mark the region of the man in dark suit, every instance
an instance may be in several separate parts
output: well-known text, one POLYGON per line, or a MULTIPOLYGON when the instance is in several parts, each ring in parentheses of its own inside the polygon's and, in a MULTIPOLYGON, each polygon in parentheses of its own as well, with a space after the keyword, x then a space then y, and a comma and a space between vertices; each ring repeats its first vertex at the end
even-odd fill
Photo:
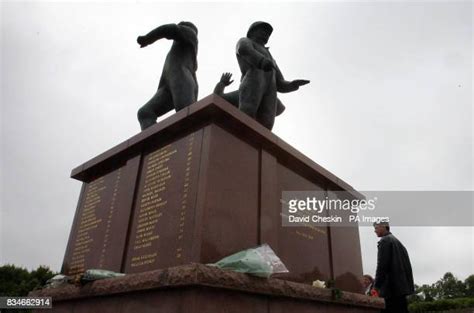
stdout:
POLYGON ((374 288, 385 300, 385 309, 381 312, 394 312, 401 313, 408 312, 408 308, 406 296, 414 293, 414 287, 412 270, 408 254, 406 249, 400 241, 391 233, 389 223, 374 223, 375 232, 380 239, 378 245, 377 267, 374 288))

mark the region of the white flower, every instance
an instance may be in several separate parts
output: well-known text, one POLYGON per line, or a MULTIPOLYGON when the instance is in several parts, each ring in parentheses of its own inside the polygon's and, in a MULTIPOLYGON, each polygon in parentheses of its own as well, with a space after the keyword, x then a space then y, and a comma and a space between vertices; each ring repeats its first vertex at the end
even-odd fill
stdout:
POLYGON ((324 281, 316 280, 315 282, 314 280, 312 286, 315 287, 322 288, 326 288, 326 285, 324 281))

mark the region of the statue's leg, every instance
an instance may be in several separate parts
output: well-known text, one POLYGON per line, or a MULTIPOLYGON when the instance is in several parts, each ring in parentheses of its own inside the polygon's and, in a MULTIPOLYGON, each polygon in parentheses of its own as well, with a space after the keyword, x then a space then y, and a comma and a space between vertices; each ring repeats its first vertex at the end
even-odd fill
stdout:
POLYGON ((251 70, 247 72, 242 81, 239 88, 239 109, 243 112, 255 119, 264 93, 264 81, 262 75, 259 75, 255 70, 251 70))
POLYGON ((275 117, 277 113, 277 95, 276 88, 271 87, 269 91, 263 96, 262 102, 259 108, 257 115, 257 121, 265 127, 270 130, 272 130, 274 123, 275 117))
POLYGON ((172 103, 171 93, 170 93, 168 88, 166 87, 162 87, 160 91, 159 89, 160 94, 157 105, 154 108, 155 115, 156 115, 158 119, 160 117, 165 114, 174 109, 173 102, 172 103))
POLYGON ((198 88, 197 83, 191 73, 185 73, 185 74, 173 77, 173 79, 170 84, 170 89, 172 100, 174 104, 174 108, 178 111, 192 104, 197 101, 197 94, 198 88))
POLYGON ((225 99, 226 101, 230 103, 234 106, 238 108, 239 106, 239 90, 236 90, 231 92, 222 94, 221 97, 225 99))
POLYGON ((142 130, 146 129, 156 123, 156 119, 161 116, 173 109, 173 105, 170 94, 166 87, 164 86, 159 88, 153 97, 143 106, 138 110, 137 116, 142 130))

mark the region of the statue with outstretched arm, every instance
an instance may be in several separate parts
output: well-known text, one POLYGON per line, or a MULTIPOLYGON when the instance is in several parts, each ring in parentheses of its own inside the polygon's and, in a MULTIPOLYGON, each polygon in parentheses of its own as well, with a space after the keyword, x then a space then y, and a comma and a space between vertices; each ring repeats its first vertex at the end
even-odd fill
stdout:
POLYGON ((143 48, 162 38, 173 40, 172 46, 166 58, 157 91, 153 97, 144 105, 139 109, 137 115, 142 131, 156 123, 157 118, 174 109, 178 111, 196 102, 198 94, 198 85, 196 77, 198 41, 197 37, 198 31, 195 25, 190 22, 181 22, 177 24, 166 24, 158 27, 144 36, 138 36, 137 41, 141 48, 143 48))
MULTIPOLYGON (((226 72, 222 74, 220 81, 217 83, 214 89, 214 93, 220 96, 237 108, 239 107, 239 89, 228 93, 224 93, 225 88, 233 82, 231 73, 226 72)), ((277 105, 276 116, 278 116, 284 112, 285 107, 281 101, 277 97, 277 105)))
POLYGON ((265 45, 268 41, 273 29, 271 25, 265 22, 255 22, 250 26, 246 37, 240 39, 237 44, 236 49, 237 58, 242 75, 239 91, 239 109, 253 118, 270 130, 273 128, 275 116, 277 115, 277 92, 285 93, 298 90, 300 86, 308 84, 309 80, 301 80, 286 81, 271 54, 265 45))

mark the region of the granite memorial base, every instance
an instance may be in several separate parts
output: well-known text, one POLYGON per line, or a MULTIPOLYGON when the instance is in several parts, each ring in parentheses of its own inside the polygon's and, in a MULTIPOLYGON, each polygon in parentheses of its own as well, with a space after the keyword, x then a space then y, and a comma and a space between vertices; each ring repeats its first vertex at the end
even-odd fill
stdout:
POLYGON ((124 279, 97 282, 81 289, 71 289, 66 297, 52 298, 59 308, 75 307, 74 312, 86 311, 86 304, 112 312, 128 312, 143 307, 144 313, 156 304, 164 312, 186 312, 186 307, 214 308, 226 308, 227 312, 241 311, 278 312, 294 305, 301 309, 330 312, 358 312, 374 310, 372 306, 349 306, 343 301, 331 302, 326 291, 319 291, 308 286, 315 280, 333 281, 336 288, 347 292, 362 293, 360 282, 362 267, 358 227, 335 227, 329 223, 317 226, 282 227, 281 202, 283 191, 313 190, 326 192, 329 197, 334 196, 333 191, 345 191, 355 199, 363 196, 349 185, 302 154, 274 134, 218 96, 210 95, 74 169, 70 175, 83 183, 61 271, 65 275, 79 275, 88 269, 104 269, 128 274, 124 279), (201 266, 186 266, 192 263, 207 264, 242 250, 263 244, 268 243, 290 271, 286 274, 279 274, 276 278, 288 281, 273 280, 265 281, 227 273, 219 279, 216 272, 201 266), (216 278, 212 284, 207 281, 210 276, 216 278), (283 289, 274 293, 276 284, 283 289), (79 299, 88 294, 87 302, 79 299))
POLYGON ((198 264, 189 264, 162 270, 155 270, 144 273, 130 274, 123 277, 96 281, 81 287, 69 286, 37 291, 29 295, 53 297, 53 313, 87 313, 92 312, 109 313, 190 313, 194 312, 199 313, 244 313, 323 312, 328 313, 336 312, 347 313, 379 312, 384 305, 382 299, 344 291, 336 297, 332 290, 313 287, 305 284, 271 278, 267 279, 255 277, 198 264))

